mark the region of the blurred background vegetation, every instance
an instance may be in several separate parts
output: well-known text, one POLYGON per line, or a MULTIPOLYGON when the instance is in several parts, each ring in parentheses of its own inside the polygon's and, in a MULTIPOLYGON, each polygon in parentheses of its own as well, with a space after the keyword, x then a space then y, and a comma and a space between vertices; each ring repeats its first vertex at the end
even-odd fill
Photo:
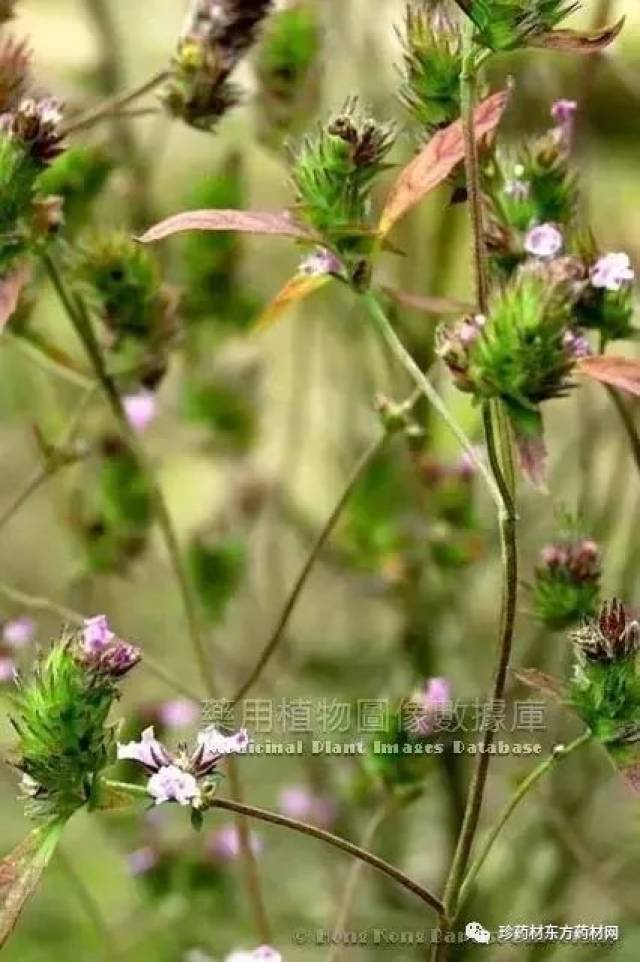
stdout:
MULTIPOLYGON (((246 330, 295 269, 300 254, 284 240, 173 240, 154 249, 166 282, 181 288, 189 327, 158 390, 159 413, 144 439, 161 477, 199 592, 220 689, 231 696, 261 648, 312 540, 333 507, 346 478, 378 427, 372 401, 377 390, 402 399, 411 389, 347 293, 334 284, 261 334, 246 330)), ((499 553, 492 506, 472 479, 441 480, 460 455, 443 426, 418 406, 424 437, 418 457, 402 438, 393 439, 365 476, 307 586, 280 650, 253 694, 264 698, 400 699, 430 676, 446 677, 456 698, 484 697, 496 633, 499 553)), ((208 834, 227 824, 218 812, 208 818, 204 835, 192 835, 182 812, 166 811, 160 825, 129 816, 76 817, 40 890, 4 954, 8 962, 123 960, 182 962, 187 951, 199 947, 217 961, 236 946, 257 944, 238 861, 215 859, 208 834), (152 871, 132 866, 131 853, 151 848, 160 856, 152 871)), ((107 473, 98 454, 66 469, 40 487, 0 531, 1 582, 84 612, 105 612, 121 636, 139 644, 185 688, 204 693, 185 635, 182 610, 160 537, 146 532, 144 500, 121 461, 111 459, 107 473), (133 550, 114 563, 87 520, 107 510, 113 487, 131 497, 133 550)), ((510 922, 619 923, 623 935, 618 946, 510 946, 499 950, 505 960, 606 958, 635 962, 640 951, 637 867, 640 850, 639 807, 597 752, 589 750, 564 764, 526 803, 487 863, 468 915, 491 927, 510 922)), ((242 66, 238 77, 250 93, 212 135, 196 132, 162 114, 105 123, 75 139, 101 152, 100 195, 76 228, 81 239, 97 229, 137 230, 184 207, 221 206, 278 209, 292 203, 276 91, 265 92, 264 80, 278 51, 261 44, 242 66)), ((640 10, 630 0, 601 4, 611 17, 627 14, 627 27, 611 51, 592 60, 537 51, 502 60, 496 85, 513 76, 514 95, 502 135, 508 138, 545 129, 551 101, 564 96, 580 101, 577 158, 585 205, 604 250, 625 250, 640 264, 638 170, 640 123, 640 10)), ((581 514, 583 531, 601 542, 604 592, 638 606, 638 479, 618 421, 603 392, 584 386, 567 400, 549 404, 550 495, 523 488, 521 498, 522 580, 531 581, 540 549, 558 530, 561 513, 581 514)), ((79 111, 165 67, 184 18, 182 0, 22 0, 10 33, 32 44, 38 87, 79 111)), ((307 0, 319 34, 301 31, 298 51, 319 49, 301 85, 294 136, 356 93, 380 116, 407 123, 396 96, 403 0, 307 0)), ((258 859, 274 941, 288 961, 327 958, 328 948, 292 944, 292 931, 332 926, 349 866, 339 854, 273 827, 255 826, 263 845, 258 859)), ((0 344, 1 504, 8 507, 42 463, 32 428, 57 438, 77 407, 83 388, 42 367, 19 336, 5 336, 0 344)), ((387 817, 373 848, 438 891, 458 829, 469 759, 426 760, 419 798, 387 817)), ((384 256, 380 279, 407 292, 468 298, 471 285, 465 208, 443 187, 404 222, 394 241, 411 256, 384 256)), ((256 804, 276 808, 283 788, 306 785, 335 801, 337 831, 358 839, 381 800, 357 759, 305 757, 242 760, 245 796, 256 804)), ((349 928, 423 929, 435 921, 393 884, 363 872, 349 928)), ((523 590, 514 663, 565 672, 569 649, 565 636, 537 625, 523 590)), ((176 693, 142 667, 128 684, 121 708, 132 734, 176 693)), ((45 283, 29 313, 28 325, 82 362, 74 336, 45 283)), ((12 770, 4 766, 0 799, 1 848, 7 851, 26 831, 12 770)), ((396 321, 422 366, 431 363, 435 317, 398 308, 396 321)), ((496 811, 531 763, 508 757, 493 764, 486 815, 496 811)), ((436 366, 433 373, 471 434, 480 438, 476 413, 436 366)), ((422 949, 349 948, 353 962, 379 955, 401 962, 425 957, 422 949)), ((577 734, 574 720, 549 707, 545 745, 577 734)), ((61 619, 45 611, 35 614, 40 645, 58 633, 61 619)), ((96 435, 110 424, 100 398, 92 399, 85 420, 96 435)), ((400 136, 394 159, 403 163, 416 146, 409 131, 400 136)), ((24 605, 6 596, 0 610, 6 620, 25 614, 24 605)), ((592 22, 600 4, 590 0, 575 21, 592 22)), ((12 743, 8 725, 2 732, 3 749, 12 743)), ((513 683, 509 697, 529 697, 513 683)))

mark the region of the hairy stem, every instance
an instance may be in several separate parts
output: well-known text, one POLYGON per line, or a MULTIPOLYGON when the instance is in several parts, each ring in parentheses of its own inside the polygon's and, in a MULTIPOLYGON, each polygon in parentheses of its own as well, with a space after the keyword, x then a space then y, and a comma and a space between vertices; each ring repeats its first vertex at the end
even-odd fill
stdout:
MULTIPOLYGON (((397 882, 403 887, 414 894, 423 902, 440 913, 444 908, 439 898, 394 866, 357 845, 318 827, 296 820, 280 814, 225 798, 214 798, 211 807, 239 814, 268 823, 278 825, 291 830, 317 839, 362 861, 397 882)), ((117 781, 107 780, 106 785, 134 797, 148 797, 146 789, 142 786, 117 781)))
POLYGON ((521 783, 503 808, 493 826, 487 833, 473 862, 467 872, 460 890, 458 902, 458 910, 462 907, 468 896, 475 880, 500 833, 515 810, 535 785, 542 778, 563 759, 567 757, 590 741, 592 737, 591 731, 587 731, 566 746, 556 746, 550 755, 534 769, 528 775, 521 783))
POLYGON ((422 372, 397 335, 373 291, 369 290, 362 295, 368 310, 393 354, 402 365, 416 385, 445 421, 484 479, 495 503, 501 507, 503 500, 498 486, 494 477, 484 461, 478 454, 469 438, 450 412, 446 404, 426 375, 422 372))
MULTIPOLYGON (((497 655, 491 694, 493 702, 503 700, 513 641, 517 601, 518 581, 515 486, 508 426, 500 400, 484 405, 483 416, 487 448, 492 475, 499 493, 498 514, 501 548, 502 592, 497 655)), ((474 134, 474 115, 477 84, 473 45, 469 32, 466 43, 466 52, 461 79, 462 118, 465 141, 465 160, 473 241, 474 272, 478 306, 483 314, 488 311, 489 283, 483 221, 482 200, 477 147, 474 134)), ((449 932, 458 912, 460 891, 478 829, 491 756, 488 751, 494 739, 494 732, 490 724, 483 733, 469 789, 463 822, 445 888, 444 900, 445 910, 441 918, 442 934, 449 932)), ((437 962, 444 962, 449 952, 449 944, 443 940, 434 948, 432 958, 437 962)))
POLYGON ((361 456, 347 480, 336 504, 313 543, 297 577, 269 638, 249 675, 232 698, 232 704, 239 702, 253 686, 272 657, 283 637, 298 600, 317 561, 325 544, 335 527, 349 498, 364 472, 384 443, 386 435, 382 434, 373 441, 361 456))

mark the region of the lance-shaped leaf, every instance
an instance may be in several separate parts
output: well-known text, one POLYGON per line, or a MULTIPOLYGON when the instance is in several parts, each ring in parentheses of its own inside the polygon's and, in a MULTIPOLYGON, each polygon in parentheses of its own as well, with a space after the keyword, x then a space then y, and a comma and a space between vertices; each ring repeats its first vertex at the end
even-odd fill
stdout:
POLYGON ((254 330, 259 331, 266 329, 278 321, 287 310, 295 304, 302 301, 327 284, 331 276, 327 274, 312 275, 296 274, 289 280, 263 311, 254 324, 254 330))
POLYGON ((309 229, 293 219, 287 211, 273 212, 248 211, 228 209, 204 209, 179 213, 159 222, 138 238, 141 243, 156 242, 174 234, 190 231, 229 231, 259 235, 280 236, 316 242, 317 238, 309 229))
POLYGON ((475 313, 476 309, 473 304, 452 298, 432 296, 417 295, 386 286, 382 288, 385 294, 401 306, 422 313, 438 315, 453 315, 475 313))
POLYGON ((4 946, 16 925, 27 901, 36 889, 46 868, 54 853, 65 825, 64 821, 57 821, 36 829, 6 857, 0 863, 0 949, 4 946))
MULTIPOLYGON (((388 195, 378 228, 380 236, 384 237, 397 222, 448 177, 465 156, 463 123, 459 120, 443 130, 437 132, 426 145, 401 172, 388 195)), ((508 100, 509 92, 505 90, 491 96, 478 105, 475 112, 475 138, 480 141, 492 135, 498 126, 508 100)))
POLYGON ((580 374, 599 382, 619 389, 635 396, 640 396, 640 360, 625 357, 600 355, 581 359, 578 364, 578 370, 580 374))
POLYGON ((529 46, 583 54, 591 54, 602 50, 609 46, 618 36, 623 28, 626 18, 622 17, 616 24, 595 31, 583 31, 567 29, 554 30, 540 35, 534 35, 527 41, 529 46))

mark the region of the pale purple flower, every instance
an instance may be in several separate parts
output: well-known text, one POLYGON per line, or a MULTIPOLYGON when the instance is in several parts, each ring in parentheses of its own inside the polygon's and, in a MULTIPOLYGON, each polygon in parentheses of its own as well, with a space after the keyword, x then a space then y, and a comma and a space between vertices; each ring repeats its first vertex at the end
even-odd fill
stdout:
POLYGON ((15 663, 11 657, 7 656, 0 656, 0 683, 12 682, 16 679, 17 671, 15 663))
POLYGON ((185 728, 197 722, 200 717, 200 708, 197 702, 186 698, 177 698, 161 703, 157 710, 157 717, 160 723, 169 728, 185 728))
POLYGON ((144 846, 129 853, 127 860, 128 871, 131 875, 136 876, 145 874, 153 869, 158 864, 158 853, 152 846, 144 846))
POLYGON ((2 630, 2 640, 9 646, 13 648, 21 648, 28 644, 32 639, 35 633, 35 622, 26 616, 22 616, 5 623, 2 630))
POLYGON ((139 393, 124 396, 122 401, 125 412, 130 425, 136 432, 141 433, 145 431, 156 417, 157 410, 156 397, 152 392, 146 391, 140 391, 139 393))
POLYGON ((99 615, 84 620, 84 626, 82 642, 82 654, 84 663, 89 667, 117 678, 123 676, 141 660, 140 648, 121 640, 110 629, 105 615, 99 615))
POLYGON ((321 827, 328 827, 335 821, 336 813, 335 805, 331 799, 314 794, 303 787, 294 786, 281 791, 279 798, 279 808, 281 812, 291 818, 311 822, 321 827))
POLYGON ((555 123, 562 126, 573 124, 578 107, 577 101, 568 99, 559 99, 552 104, 551 111, 551 116, 555 123))
POLYGON ((518 178, 515 178, 506 182, 504 188, 504 192, 507 196, 516 201, 526 200, 529 196, 530 192, 530 185, 525 181, 518 178))
POLYGON ((226 735, 213 725, 197 733, 197 740, 198 748, 202 750, 204 755, 217 757, 237 753, 242 753, 246 751, 249 743, 249 738, 247 730, 243 728, 230 735, 226 735))
POLYGON ((283 958, 281 954, 271 946, 263 945, 252 951, 247 951, 243 950, 235 951, 226 957, 225 962, 283 962, 283 958))
POLYGON ((527 253, 543 259, 556 257, 561 251, 564 243, 562 234, 559 229, 552 224, 546 223, 534 227, 530 229, 525 238, 524 246, 527 253))
POLYGON ((161 766, 147 781, 147 791, 155 800, 155 804, 158 805, 169 802, 176 802, 182 806, 192 805, 198 801, 200 796, 197 780, 193 775, 174 764, 161 766))
POLYGON ((115 635, 109 628, 106 616, 102 614, 84 620, 84 628, 83 635, 84 649, 87 654, 96 654, 101 652, 107 648, 115 639, 115 635))
POLYGON ((298 269, 299 273, 309 276, 338 275, 343 274, 343 265, 337 256, 325 248, 319 248, 301 262, 298 269))
POLYGON ((117 760, 129 760, 138 762, 147 768, 154 771, 171 764, 172 758, 165 747, 156 739, 153 727, 149 727, 143 731, 140 742, 132 741, 126 744, 118 743, 117 748, 117 760))
POLYGON ((614 292, 620 291, 624 285, 632 282, 635 278, 635 273, 629 257, 626 253, 619 252, 606 254, 599 258, 590 273, 590 282, 593 287, 614 292))
POLYGON ((568 354, 575 358, 576 360, 585 357, 590 356, 592 352, 589 342, 586 336, 579 331, 572 329, 568 329, 563 336, 563 345, 568 354))
POLYGON ((409 720, 408 727, 412 734, 416 734, 424 736, 429 734, 433 731, 434 721, 437 715, 445 710, 451 700, 451 687, 447 678, 435 677, 427 680, 422 688, 414 694, 411 700, 414 709, 409 720))
MULTIPOLYGON (((235 825, 225 825, 206 839, 206 850, 211 857, 222 862, 234 861, 241 855, 241 844, 239 831, 235 825)), ((259 835, 251 831, 249 835, 249 847, 254 855, 259 855, 263 849, 263 842, 259 835)))

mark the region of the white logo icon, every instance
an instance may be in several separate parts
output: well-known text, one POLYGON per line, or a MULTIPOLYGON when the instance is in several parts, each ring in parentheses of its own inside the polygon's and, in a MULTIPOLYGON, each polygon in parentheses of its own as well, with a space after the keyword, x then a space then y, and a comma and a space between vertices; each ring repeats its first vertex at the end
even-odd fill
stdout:
POLYGON ((490 932, 483 928, 481 924, 477 922, 469 922, 465 928, 465 934, 466 938, 475 942, 485 944, 489 944, 491 936, 490 932))

